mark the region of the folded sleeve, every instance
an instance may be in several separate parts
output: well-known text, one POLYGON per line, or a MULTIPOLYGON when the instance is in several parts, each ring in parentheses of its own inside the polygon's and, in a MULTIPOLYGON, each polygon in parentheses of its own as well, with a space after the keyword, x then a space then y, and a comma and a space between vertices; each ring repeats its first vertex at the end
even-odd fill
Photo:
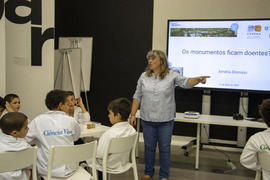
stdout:
POLYGON ((191 88, 188 84, 188 79, 190 79, 186 77, 179 74, 180 73, 174 72, 175 74, 175 85, 180 87, 184 88, 188 89, 186 88, 191 88))
POLYGON ((138 78, 135 94, 134 92, 133 98, 135 98, 139 100, 141 103, 142 93, 142 78, 143 74, 142 74, 139 79, 138 78))

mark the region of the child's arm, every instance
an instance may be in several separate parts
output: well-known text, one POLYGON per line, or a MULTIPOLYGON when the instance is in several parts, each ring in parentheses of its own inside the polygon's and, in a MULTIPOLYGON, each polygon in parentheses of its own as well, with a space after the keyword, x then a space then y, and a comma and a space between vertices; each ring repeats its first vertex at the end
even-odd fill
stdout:
POLYGON ((90 115, 88 111, 86 109, 84 105, 81 97, 77 97, 79 98, 76 98, 76 103, 77 101, 76 105, 81 108, 83 117, 82 117, 85 122, 89 122, 90 120, 90 115))
POLYGON ((76 105, 81 108, 83 113, 86 112, 87 112, 87 111, 84 105, 81 97, 77 97, 79 98, 76 98, 76 103, 77 101, 76 105))
POLYGON ((85 122, 90 122, 90 115, 87 111, 83 113, 83 117, 85 122))
POLYGON ((240 159, 241 164, 247 168, 254 170, 257 170, 261 168, 258 164, 258 158, 257 154, 259 150, 259 146, 256 143, 253 138, 250 138, 242 152, 240 159))
POLYGON ((102 159, 103 157, 104 152, 105 154, 105 150, 107 146, 109 141, 110 141, 111 137, 108 131, 106 132, 101 136, 99 140, 97 149, 96 158, 102 159))

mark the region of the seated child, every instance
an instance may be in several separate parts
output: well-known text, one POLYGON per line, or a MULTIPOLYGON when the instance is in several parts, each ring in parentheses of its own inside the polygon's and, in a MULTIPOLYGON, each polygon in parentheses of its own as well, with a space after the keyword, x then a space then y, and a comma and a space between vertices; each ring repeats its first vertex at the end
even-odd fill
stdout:
MULTIPOLYGON (((45 103, 49 111, 34 118, 29 124, 29 131, 26 137, 26 141, 30 142, 34 141, 38 148, 38 152, 37 169, 39 175, 47 175, 48 152, 51 146, 56 145, 73 145, 75 141, 79 138, 81 131, 80 127, 76 120, 65 113, 69 107, 64 104, 67 95, 65 91, 59 90, 52 90, 46 95, 45 103)), ((79 165, 73 165, 69 164, 67 165, 58 165, 54 166, 52 172, 52 176, 57 177, 66 177, 72 174, 76 169, 79 165)))
MULTIPOLYGON (((247 168, 257 171, 256 170, 262 169, 261 168, 258 161, 258 152, 261 152, 266 151, 270 152, 270 128, 269 130, 270 124, 270 99, 265 99, 259 107, 259 111, 263 119, 269 128, 261 132, 259 132, 250 137, 244 148, 242 153, 240 159, 241 164, 247 168)), ((263 171, 263 179, 266 180, 270 180, 270 172, 263 171)))
POLYGON ((71 91, 67 91, 67 93, 66 104, 67 102, 70 108, 68 112, 69 116, 74 117, 79 123, 84 122, 89 122, 90 120, 90 115, 88 111, 86 109, 84 105, 81 97, 79 97, 75 99, 74 93, 71 91), (80 116, 81 115, 83 116, 80 116))
POLYGON ((0 96, 0 117, 1 117, 5 109, 6 103, 4 99, 0 96))
MULTIPOLYGON (((108 116, 110 121, 113 126, 102 135, 99 141, 97 149, 97 168, 98 170, 102 170, 102 165, 103 155, 105 151, 107 145, 111 138, 122 137, 126 137, 135 133, 136 133, 135 129, 129 124, 128 120, 131 110, 131 103, 128 99, 124 98, 119 98, 110 102, 108 106, 108 116)), ((126 163, 129 162, 129 154, 127 153, 120 153, 122 154, 117 154, 109 155, 108 160, 108 168, 112 169, 113 170, 119 170, 123 169, 126 163)), ((103 173, 99 172, 99 179, 102 179, 102 174, 103 173)), ((90 164, 92 163, 87 163, 90 164)))
MULTIPOLYGON (((25 137, 28 131, 28 129, 27 124, 28 126, 27 116, 22 113, 18 112, 11 112, 6 114, 1 118, 0 123, 0 129, 1 127, 0 136, 0 152, 15 151, 19 151, 27 149, 31 147, 29 144, 25 142, 23 138, 25 137)), ((0 173, 0 179, 3 180, 29 180, 30 172, 28 169, 23 169, 21 170, 12 171, 10 172, 0 173)), ((20 161, 19 158, 18 161, 20 161)), ((5 162, 0 162, 3 163, 5 162)))
MULTIPOLYGON (((90 122, 90 116, 85 107, 82 101, 81 97, 75 99, 74 93, 71 91, 66 91, 67 95, 65 101, 65 105, 69 107, 69 109, 66 109, 66 113, 70 116, 75 118, 75 119, 78 123, 89 122, 90 122)), ((74 142, 75 145, 82 144, 84 143, 83 139, 79 138, 78 140, 74 142)), ((83 162, 80 163, 84 163, 84 160, 83 162)))
POLYGON ((5 96, 4 99, 6 102, 6 108, 8 112, 18 112, 20 108, 20 99, 18 95, 14 94, 9 94, 5 96))

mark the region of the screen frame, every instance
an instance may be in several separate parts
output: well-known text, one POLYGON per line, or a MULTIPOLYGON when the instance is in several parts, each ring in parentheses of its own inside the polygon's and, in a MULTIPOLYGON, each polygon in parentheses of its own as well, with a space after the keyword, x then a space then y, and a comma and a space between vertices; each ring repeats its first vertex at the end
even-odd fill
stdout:
MULTIPOLYGON (((168 61, 169 45, 169 34, 170 22, 181 21, 257 21, 266 20, 270 22, 270 18, 243 18, 239 19, 168 19, 167 22, 167 31, 166 38, 167 36, 166 45, 166 53, 167 59, 168 61)), ((198 90, 217 91, 234 92, 248 92, 257 93, 270 94, 270 90, 268 91, 263 90, 245 89, 224 88, 204 87, 198 87, 194 86, 193 88, 197 89, 198 90)), ((202 76, 206 75, 208 74, 202 74, 202 76)))

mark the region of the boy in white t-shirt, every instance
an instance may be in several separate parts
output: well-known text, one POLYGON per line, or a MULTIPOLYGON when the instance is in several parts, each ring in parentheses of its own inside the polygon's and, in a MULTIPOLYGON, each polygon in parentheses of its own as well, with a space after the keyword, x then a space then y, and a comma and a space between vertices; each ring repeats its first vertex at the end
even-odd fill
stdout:
MULTIPOLYGON (((64 109, 67 111, 65 111, 69 116, 74 117, 74 118, 81 126, 82 128, 83 123, 90 122, 90 115, 88 111, 86 109, 84 105, 81 97, 75 98, 74 93, 71 91, 66 91, 67 95, 65 101, 65 105, 69 107, 69 109, 64 109)), ((85 143, 84 142, 82 138, 80 138, 78 139, 78 140, 73 143, 76 145, 85 143)))
POLYGON ((79 123, 86 122, 90 122, 90 115, 88 111, 86 109, 84 105, 81 97, 79 97, 75 98, 74 93, 71 91, 67 91, 66 103, 67 103, 70 108, 69 108, 68 112, 65 112, 70 116, 75 118, 79 123))
MULTIPOLYGON (((122 137, 126 137, 136 133, 135 129, 129 124, 128 120, 131 110, 131 102, 126 98, 119 98, 110 102, 108 106, 108 112, 109 112, 108 116, 110 121, 113 126, 103 134, 99 140, 98 146, 97 149, 97 168, 98 170, 102 170, 102 165, 103 155, 108 144, 111 138, 122 137)), ((121 154, 117 154, 109 155, 108 160, 108 165, 107 167, 112 170, 119 170, 123 169, 125 165, 129 160, 129 154, 127 153, 119 153, 121 154)), ((99 180, 103 179, 102 178, 102 172, 98 171, 99 180)))
MULTIPOLYGON (((45 113, 38 116, 29 123, 29 131, 26 137, 28 142, 33 142, 37 145, 38 149, 37 157, 38 155, 37 165, 38 175, 47 175, 48 153, 51 146, 56 145, 73 145, 75 141, 79 138, 81 131, 80 126, 74 118, 69 116, 65 112, 69 107, 65 104, 65 100, 67 95, 66 91, 60 90, 52 90, 46 95, 45 103, 49 111, 45 113)), ((52 172, 52 176, 57 177, 66 177, 71 175, 75 171, 78 166, 77 164, 68 164, 64 165, 54 165, 52 172)))
MULTIPOLYGON (((23 138, 25 137, 28 131, 28 126, 27 128, 28 123, 27 116, 22 113, 18 112, 11 112, 4 115, 3 116, 0 121, 0 152, 17 151, 19 151, 27 149, 31 147, 23 138)), ((0 173, 0 179, 3 180, 29 180, 30 173, 29 169, 23 169, 21 170, 12 171, 10 172, 0 173)), ((8 163, 6 162, 0 162, 1 163, 8 163)), ((21 159, 17 159, 18 162, 21 159)))
MULTIPOLYGON (((256 171, 261 169, 260 164, 258 161, 258 152, 262 152, 265 151, 270 152, 270 103, 270 99, 265 99, 259 107, 259 111, 264 121, 267 125, 268 127, 269 128, 261 132, 259 132, 250 137, 244 148, 242 153, 240 159, 241 164, 247 168, 251 169, 256 171)), ((270 180, 270 172, 264 171, 263 169, 263 180, 270 180)))

